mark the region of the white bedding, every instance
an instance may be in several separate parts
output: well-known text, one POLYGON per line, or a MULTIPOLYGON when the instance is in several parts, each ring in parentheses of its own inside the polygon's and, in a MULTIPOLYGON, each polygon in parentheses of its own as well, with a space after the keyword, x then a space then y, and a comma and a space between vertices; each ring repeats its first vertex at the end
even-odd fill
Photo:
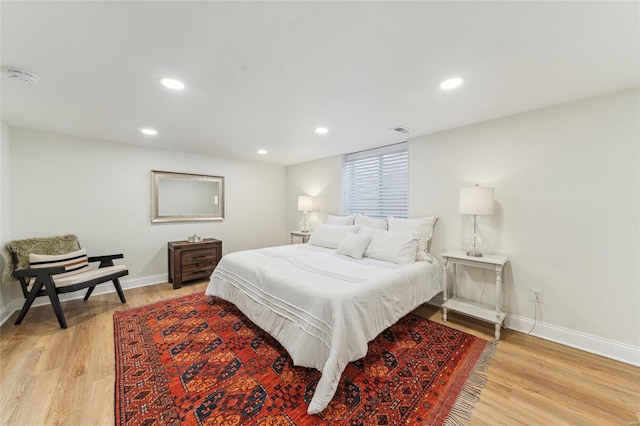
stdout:
POLYGON ((408 313, 441 291, 442 269, 435 258, 432 263, 423 260, 406 266, 368 258, 359 260, 336 254, 336 250, 322 248, 305 244, 297 244, 231 253, 224 256, 213 273, 205 295, 217 296, 234 304, 252 321, 279 341, 290 355, 295 365, 314 368, 322 373, 308 410, 309 415, 319 413, 328 405, 335 393, 342 373, 347 364, 366 355, 368 342, 408 313))

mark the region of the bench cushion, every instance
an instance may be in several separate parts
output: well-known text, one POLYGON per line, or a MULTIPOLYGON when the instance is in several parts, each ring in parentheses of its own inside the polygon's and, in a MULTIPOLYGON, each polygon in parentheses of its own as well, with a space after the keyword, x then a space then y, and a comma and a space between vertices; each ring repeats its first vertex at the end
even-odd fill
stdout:
MULTIPOLYGON (((54 285, 57 287, 63 287, 78 284, 97 278, 108 276, 114 273, 126 270, 127 269, 126 265, 116 265, 107 267, 92 269, 73 275, 62 277, 60 277, 61 274, 53 276, 54 280, 54 285)), ((29 284, 29 292, 35 281, 34 277, 29 284)))
POLYGON ((58 278, 54 277, 54 283, 57 287, 61 287, 78 284, 84 282, 94 279, 107 276, 117 272, 127 270, 126 265, 116 265, 107 267, 92 269, 83 273, 63 278, 58 278))

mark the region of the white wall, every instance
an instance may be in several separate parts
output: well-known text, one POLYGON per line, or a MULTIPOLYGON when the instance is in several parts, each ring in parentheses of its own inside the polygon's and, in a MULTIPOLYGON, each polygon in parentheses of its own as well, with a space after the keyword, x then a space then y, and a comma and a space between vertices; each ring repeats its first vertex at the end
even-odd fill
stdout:
POLYGON ((13 128, 11 132, 11 219, 12 239, 73 233, 78 235, 81 244, 91 254, 123 253, 130 273, 126 280, 166 280, 167 266, 167 241, 185 240, 188 235, 196 234, 223 240, 223 253, 286 243, 285 218, 285 167, 230 160, 209 156, 181 153, 13 128), (225 220, 221 222, 172 223, 150 223, 150 174, 152 170, 218 175, 225 177, 225 220))
MULTIPOLYGON (((3 248, 5 243, 11 240, 10 205, 10 129, 4 124, 0 122, 0 225, 0 244, 3 248)), ((23 296, 18 286, 0 284, 0 324, 5 321, 18 306, 17 300, 23 296)), ((2 276, 2 272, 6 266, 6 260, 4 256, 0 256, 0 277, 2 276)))
MULTIPOLYGON (((640 175, 639 90, 631 89, 409 140, 409 174, 410 216, 439 215, 431 247, 432 252, 438 256, 447 249, 461 247, 461 238, 470 219, 457 214, 459 188, 476 184, 495 187, 496 211, 492 217, 481 217, 480 225, 493 250, 511 257, 504 277, 510 314, 506 324, 510 328, 528 332, 533 324, 534 306, 529 299, 530 287, 542 289, 542 302, 533 334, 549 339, 640 365, 640 188, 638 184, 640 175)), ((335 187, 324 187, 317 202, 331 210, 340 211, 339 184, 341 160, 339 156, 287 168, 288 226, 293 226, 293 196, 304 187, 290 188, 295 181, 311 183, 330 180, 335 187)), ((463 293, 486 303, 493 302, 493 273, 472 273, 473 282, 463 279, 463 293)))
POLYGON ((441 210, 442 222, 432 246, 436 253, 458 245, 465 228, 464 218, 457 214, 458 187, 476 184, 496 187, 497 212, 494 216, 481 218, 482 229, 496 252, 508 255, 511 260, 507 278, 510 311, 517 315, 533 318, 530 287, 543 290, 540 317, 544 323, 640 347, 640 289, 638 224, 640 192, 637 179, 639 170, 638 89, 624 91, 483 123, 412 140, 410 144, 410 212, 441 210), (425 197, 413 196, 418 188, 425 197))
POLYGON ((335 156, 287 167, 286 172, 286 181, 287 185, 286 196, 287 231, 297 230, 304 213, 297 211, 297 196, 302 195, 309 195, 314 197, 314 211, 309 213, 309 222, 311 229, 319 222, 326 222, 327 213, 340 214, 342 206, 341 168, 342 162, 342 156, 335 156))

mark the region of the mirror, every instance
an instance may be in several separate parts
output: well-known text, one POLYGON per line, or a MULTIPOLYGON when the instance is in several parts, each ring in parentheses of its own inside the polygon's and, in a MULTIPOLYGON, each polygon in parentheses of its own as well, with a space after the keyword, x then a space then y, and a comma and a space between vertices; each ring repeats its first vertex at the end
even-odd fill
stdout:
POLYGON ((151 170, 151 222, 215 221, 224 221, 224 177, 159 171, 151 170))

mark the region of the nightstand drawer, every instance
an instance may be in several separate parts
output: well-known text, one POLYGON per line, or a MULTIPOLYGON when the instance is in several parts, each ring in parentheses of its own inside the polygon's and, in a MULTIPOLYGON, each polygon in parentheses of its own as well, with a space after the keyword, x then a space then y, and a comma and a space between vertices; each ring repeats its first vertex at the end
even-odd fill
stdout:
POLYGON ((184 268, 188 265, 201 263, 212 262, 217 262, 218 256, 217 247, 213 247, 215 248, 210 248, 194 250, 185 251, 182 255, 182 264, 184 268))
POLYGON ((182 270, 183 274, 188 273, 189 273, 200 270, 209 270, 213 271, 214 270, 217 263, 216 261, 208 261, 210 262, 193 263, 195 264, 185 265, 182 268, 182 270))
POLYGON ((207 278, 213 273, 214 267, 212 267, 208 269, 197 269, 197 267, 194 271, 188 272, 190 271, 183 271, 182 278, 183 281, 188 281, 196 279, 205 278, 207 278))

